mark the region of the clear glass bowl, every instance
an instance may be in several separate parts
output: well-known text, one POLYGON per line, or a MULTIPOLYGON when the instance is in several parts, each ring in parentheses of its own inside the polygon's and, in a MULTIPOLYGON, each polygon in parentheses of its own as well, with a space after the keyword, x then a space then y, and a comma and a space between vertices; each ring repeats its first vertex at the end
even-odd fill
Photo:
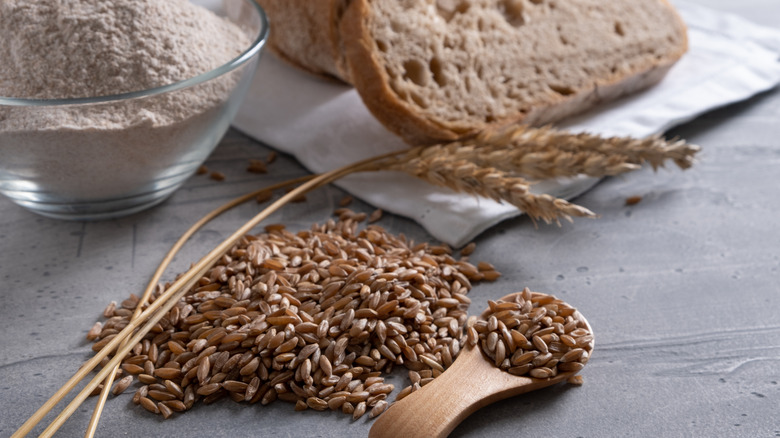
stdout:
POLYGON ((252 0, 227 0, 220 2, 193 1, 240 25, 250 35, 251 43, 238 57, 215 69, 189 79, 149 90, 90 98, 48 100, 0 98, 0 192, 18 204, 38 214, 61 219, 80 220, 106 219, 138 212, 161 202, 183 184, 205 160, 223 137, 247 92, 268 34, 268 23, 264 11, 252 0), (154 109, 178 108, 161 119, 154 109), (82 123, 89 116, 101 121, 99 125, 82 123), (24 120, 33 120, 29 127, 24 120), (128 116, 134 121, 128 125, 128 116))

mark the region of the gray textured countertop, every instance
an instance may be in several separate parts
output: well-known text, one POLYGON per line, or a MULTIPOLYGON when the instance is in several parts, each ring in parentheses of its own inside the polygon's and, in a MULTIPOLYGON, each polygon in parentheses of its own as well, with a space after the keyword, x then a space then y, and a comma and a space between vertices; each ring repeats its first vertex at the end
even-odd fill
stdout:
MULTIPOLYGON (((595 328, 596 346, 592 360, 582 373, 586 383, 580 387, 560 385, 500 402, 477 412, 458 427, 452 436, 531 436, 594 437, 613 436, 780 437, 780 232, 777 227, 780 206, 780 89, 708 114, 671 132, 703 147, 698 164, 688 171, 645 169, 622 177, 607 179, 576 201, 602 215, 601 219, 535 228, 526 217, 508 221, 479 236, 472 260, 490 261, 504 274, 497 282, 479 284, 471 293, 473 315, 482 311, 487 301, 526 287, 556 295, 579 308, 595 328), (629 196, 642 196, 640 204, 625 206, 629 196)), ((248 158, 265 158, 269 149, 232 130, 206 164, 227 174, 224 183, 196 175, 163 205, 123 219, 98 222, 64 222, 38 217, 0 198, 0 332, 0 436, 9 436, 88 359, 91 349, 84 336, 109 301, 140 293, 167 249, 196 219, 226 200, 274 182, 307 173, 289 157, 281 156, 264 176, 245 172, 248 158)), ((294 412, 292 404, 241 405, 225 400, 164 421, 131 404, 131 391, 108 401, 97 436, 365 436, 372 422, 332 412, 294 412)), ((207 225, 177 257, 166 279, 180 272, 246 221, 259 208, 252 202, 207 225)), ((327 219, 344 192, 329 186, 310 195, 307 202, 288 205, 269 219, 299 230, 327 219)), ((763 24, 779 26, 780 4, 773 0, 700 1, 704 4, 736 12, 763 24)), ((430 239, 418 225, 403 218, 386 215, 379 224, 421 242, 430 239)), ((62 428, 59 436, 82 436, 95 400, 90 398, 62 428)), ((356 201, 351 208, 371 213, 373 207, 356 201)))

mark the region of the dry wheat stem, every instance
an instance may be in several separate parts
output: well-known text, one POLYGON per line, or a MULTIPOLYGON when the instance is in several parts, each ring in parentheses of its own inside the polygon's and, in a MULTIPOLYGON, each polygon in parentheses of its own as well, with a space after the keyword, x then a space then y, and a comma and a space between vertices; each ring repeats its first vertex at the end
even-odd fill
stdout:
MULTIPOLYGON (((272 191, 308 181, 314 178, 313 174, 282 182, 247 194, 236 198, 224 204, 201 218, 184 233, 170 249, 154 273, 142 295, 132 317, 133 321, 139 317, 143 307, 149 300, 153 291, 159 282, 165 270, 184 244, 204 225, 223 213, 241 204, 253 199, 261 193, 267 191, 272 191)), ((108 376, 105 381, 85 434, 85 438, 92 438, 96 431, 99 420, 109 392, 118 370, 120 366, 116 365, 108 376)), ((122 343, 120 348, 126 344, 122 343)))
MULTIPOLYGON (((98 423, 112 386, 120 366, 118 365, 113 368, 106 378, 103 385, 104 385, 100 393, 85 434, 85 438, 93 438, 96 431, 98 423)), ((132 317, 137 318, 140 312, 136 312, 132 317)), ((123 348, 126 343, 122 343, 119 348, 123 348)))
POLYGON ((200 269, 177 289, 174 289, 175 293, 169 296, 167 300, 163 300, 164 304, 160 307, 158 312, 151 317, 144 326, 139 329, 117 352, 112 359, 108 362, 107 366, 102 369, 50 424, 41 434, 40 437, 51 437, 78 408, 89 395, 110 373, 115 372, 115 368, 119 365, 124 357, 159 321, 175 304, 178 300, 188 292, 190 288, 196 284, 200 276, 204 274, 216 260, 216 258, 211 264, 207 264, 200 269))

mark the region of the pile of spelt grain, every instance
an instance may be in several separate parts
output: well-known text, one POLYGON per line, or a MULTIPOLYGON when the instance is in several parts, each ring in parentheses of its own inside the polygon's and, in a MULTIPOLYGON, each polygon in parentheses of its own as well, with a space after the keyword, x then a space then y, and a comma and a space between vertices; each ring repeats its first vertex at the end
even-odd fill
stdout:
MULTIPOLYGON (((452 363, 466 339, 464 327, 470 302, 466 295, 474 281, 495 279, 500 275, 488 263, 475 266, 464 259, 456 260, 447 246, 414 245, 372 224, 358 231, 358 220, 361 216, 342 209, 337 220, 293 234, 282 226, 268 226, 264 235, 247 236, 234 246, 123 360, 122 371, 142 382, 132 400, 149 411, 170 417, 174 411, 185 411, 199 401, 207 404, 226 396, 238 402, 267 404, 277 399, 295 403, 295 409, 340 410, 356 419, 368 411, 371 418, 385 411, 393 386, 384 382, 383 375, 398 364, 411 370, 412 386, 404 390, 405 395, 441 374, 452 363)), ((97 323, 89 333, 97 352, 127 324, 139 300, 133 295, 119 305, 108 305, 105 324, 97 323)), ((115 385, 115 395, 129 387, 134 379, 125 377, 115 385)))
POLYGON ((593 347, 593 336, 585 322, 574 308, 550 295, 535 294, 527 288, 512 301, 489 301, 489 307, 484 320, 471 320, 466 334, 470 345, 479 344, 483 352, 493 361, 496 366, 515 375, 529 375, 536 378, 555 377, 560 372, 579 371, 586 365, 593 347))

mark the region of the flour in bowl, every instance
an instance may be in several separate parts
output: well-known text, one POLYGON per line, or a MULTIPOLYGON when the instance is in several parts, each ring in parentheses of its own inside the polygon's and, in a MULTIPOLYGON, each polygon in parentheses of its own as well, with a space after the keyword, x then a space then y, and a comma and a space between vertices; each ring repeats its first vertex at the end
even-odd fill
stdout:
MULTIPOLYGON (((61 99, 105 96, 146 90, 191 78, 225 64, 250 47, 251 41, 246 32, 230 21, 185 0, 5 0, 0 4, 0 96, 8 98, 61 99)), ((224 130, 229 122, 222 114, 224 105, 242 75, 240 70, 179 91, 101 104, 54 106, 11 106, 0 104, 0 180, 32 179, 38 192, 56 192, 60 202, 109 199, 126 196, 130 192, 157 190, 176 174, 194 169, 192 162, 204 159, 203 150, 191 151, 193 143, 215 141, 203 138, 216 123, 224 130), (182 155, 187 162, 185 167, 178 164, 182 155)))
POLYGON ((183 0, 44 0, 7 0, 0 3, 0 34, 4 43, 0 47, 0 84, 1 96, 50 99, 100 96, 142 90, 168 84, 195 76, 223 64, 239 54, 249 43, 242 29, 206 10, 183 0))

